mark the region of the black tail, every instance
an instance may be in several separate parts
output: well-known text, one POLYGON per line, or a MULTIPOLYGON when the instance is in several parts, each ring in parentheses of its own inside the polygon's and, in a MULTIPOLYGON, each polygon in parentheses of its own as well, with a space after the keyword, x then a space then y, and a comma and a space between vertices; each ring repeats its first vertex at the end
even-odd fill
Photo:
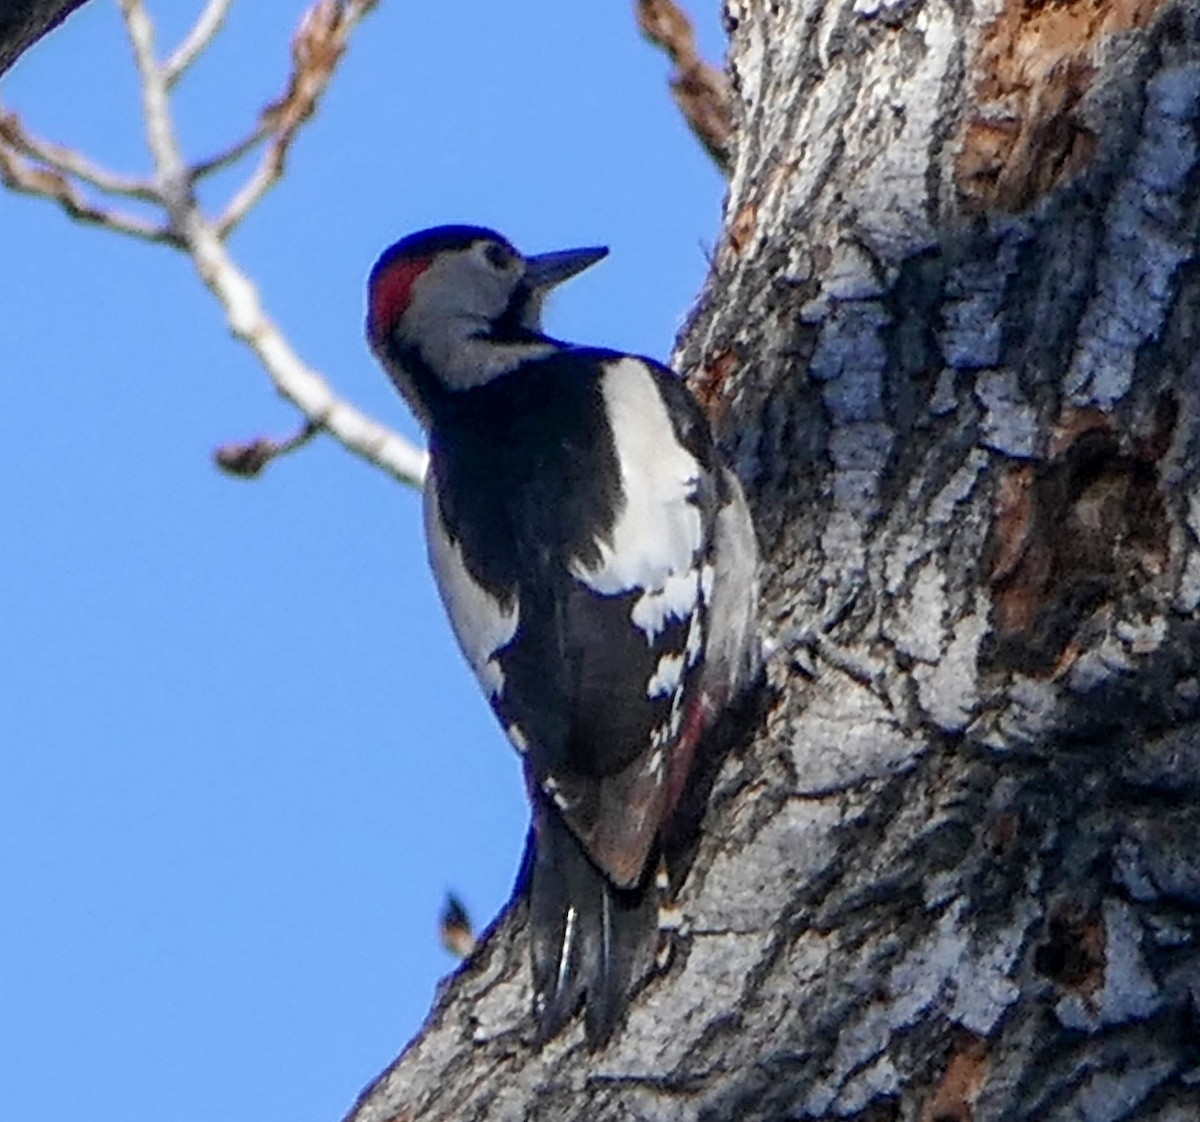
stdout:
POLYGON ((540 1039, 546 1040, 559 1033, 585 998, 585 1033, 590 1048, 606 1043, 625 1009, 631 988, 650 965, 657 936, 657 896, 650 876, 631 889, 617 889, 587 857, 578 841, 553 809, 542 807, 530 840, 533 851, 528 869, 534 999, 540 1039))

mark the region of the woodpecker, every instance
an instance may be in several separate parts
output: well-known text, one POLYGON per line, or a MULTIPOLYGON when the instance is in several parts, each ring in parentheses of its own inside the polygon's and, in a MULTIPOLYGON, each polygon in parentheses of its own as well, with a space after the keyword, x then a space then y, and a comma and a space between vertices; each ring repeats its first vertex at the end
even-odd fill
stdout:
POLYGON ((593 1048, 607 1041, 652 958, 657 936, 658 844, 685 787, 699 738, 758 674, 756 539, 742 489, 715 446, 706 417, 677 374, 650 359, 556 340, 541 330, 542 306, 550 290, 607 255, 601 246, 525 256, 498 232, 476 226, 444 226, 409 235, 382 253, 368 278, 368 344, 428 434, 430 465, 424 488, 424 519, 431 568, 458 643, 524 768, 533 817, 527 861, 534 1005, 542 1041, 560 1032, 583 1003, 586 1039, 593 1048))

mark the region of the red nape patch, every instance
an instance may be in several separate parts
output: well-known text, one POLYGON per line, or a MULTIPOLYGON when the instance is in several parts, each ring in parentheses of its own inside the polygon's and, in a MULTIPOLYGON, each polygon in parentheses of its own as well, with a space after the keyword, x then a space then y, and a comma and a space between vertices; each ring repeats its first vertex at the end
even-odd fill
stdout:
POLYGON ((371 278, 369 289, 368 333, 370 338, 378 339, 388 334, 395 326, 409 306, 412 286, 416 280, 431 264, 432 258, 401 259, 386 264, 371 278))

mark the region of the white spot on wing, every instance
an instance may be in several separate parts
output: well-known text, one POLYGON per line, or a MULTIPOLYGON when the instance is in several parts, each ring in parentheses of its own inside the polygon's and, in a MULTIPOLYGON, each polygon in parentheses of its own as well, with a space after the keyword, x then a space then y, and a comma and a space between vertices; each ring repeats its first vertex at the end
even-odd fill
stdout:
POLYGON ((527 754, 529 747, 528 739, 523 730, 518 724, 513 723, 507 726, 506 731, 509 740, 520 754, 527 754))
POLYGON ((553 775, 547 774, 542 782, 542 788, 545 794, 550 797, 557 807, 565 813, 570 811, 573 804, 563 793, 559 783, 553 775))
POLYGON ((683 674, 685 659, 683 654, 664 654, 660 659, 657 667, 646 688, 646 697, 651 698, 670 696, 677 691, 683 674))
POLYGON ((668 733, 670 740, 674 741, 678 735, 681 727, 682 719, 682 708, 679 702, 681 697, 677 694, 675 699, 675 703, 672 708, 668 725, 668 733))
POLYGON ((574 942, 577 917, 577 908, 572 904, 567 910, 562 944, 560 955, 557 984, 556 989, 561 991, 565 983, 574 942))
POLYGON ((600 385, 612 427, 619 466, 623 502, 609 540, 598 542, 600 558, 596 565, 572 564, 572 574, 599 594, 609 595, 636 588, 647 590, 634 607, 633 620, 652 642, 669 617, 686 618, 696 607, 698 578, 694 565, 704 543, 701 515, 694 501, 701 467, 676 438, 668 413, 648 366, 636 359, 624 358, 606 367, 600 385))
POLYGON ((699 592, 696 570, 689 565, 687 569, 670 573, 661 588, 648 591, 638 599, 633 609, 631 618, 636 626, 646 633, 648 641, 652 642, 665 627, 669 619, 686 619, 695 613, 699 592))
POLYGON ((691 619, 688 631, 685 650, 688 667, 695 665, 701 653, 703 643, 704 633, 700 613, 696 611, 691 619))
POLYGON ((431 469, 426 478, 424 507, 427 544, 430 562, 439 591, 460 647, 489 698, 498 696, 503 686, 504 675, 495 655, 512 640, 519 622, 519 606, 515 597, 510 605, 503 605, 474 579, 466 567, 460 547, 449 537, 440 514, 434 473, 431 469))
POLYGON ((672 903, 664 903, 659 906, 658 917, 658 926, 661 931, 668 932, 677 932, 682 929, 684 918, 682 910, 676 905, 672 903))

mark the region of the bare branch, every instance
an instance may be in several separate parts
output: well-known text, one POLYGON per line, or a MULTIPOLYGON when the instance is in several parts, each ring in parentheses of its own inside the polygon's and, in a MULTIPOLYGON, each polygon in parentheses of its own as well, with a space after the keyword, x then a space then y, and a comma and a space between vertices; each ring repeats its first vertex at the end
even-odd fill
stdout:
POLYGON ((319 4, 304 16, 293 42, 293 70, 285 94, 265 108, 253 130, 238 142, 221 152, 192 166, 192 180, 198 180, 237 161, 268 137, 274 136, 274 141, 255 173, 230 204, 217 226, 223 237, 236 226, 283 173, 286 156, 299 126, 312 117, 347 44, 350 31, 378 1, 349 5, 319 4))
POLYGON ((216 231, 194 209, 188 214, 183 239, 202 279, 224 307, 232 333, 252 349, 272 379, 280 395, 297 406, 312 423, 332 433, 348 450, 383 468, 404 484, 419 486, 424 476, 427 455, 409 442, 337 396, 323 377, 303 363, 262 307, 259 294, 247 276, 238 269, 216 231))
POLYGON ((30 137, 15 116, 0 117, 0 180, 13 189, 57 201, 73 218, 187 251, 206 286, 222 302, 232 333, 252 348, 282 396, 300 409, 306 420, 297 434, 281 442, 266 438, 217 450, 216 459, 222 469, 245 476, 257 475, 269 461, 304 445, 319 431, 328 431, 351 451, 410 485, 419 485, 425 474, 425 452, 337 396, 323 377, 304 364, 263 309, 256 288, 230 257, 223 238, 281 173, 288 148, 299 126, 312 116, 358 21, 375 6, 376 0, 319 0, 303 19, 293 43, 294 72, 285 96, 265 109, 259 125, 247 139, 204 164, 189 168, 182 153, 170 109, 170 83, 213 36, 228 4, 211 0, 191 34, 167 65, 160 65, 155 56, 154 28, 142 0, 119 0, 141 80, 144 118, 155 169, 152 182, 125 179, 97 167, 79 153, 30 137), (274 136, 263 166, 218 224, 207 220, 193 190, 196 177, 233 161, 267 136, 274 136), (72 177, 106 190, 152 201, 167 210, 169 224, 161 226, 99 207, 80 192, 72 177), (34 166, 25 156, 34 156, 46 166, 34 166))
POLYGON ((178 223, 179 217, 190 201, 190 180, 177 138, 170 109, 169 94, 164 71, 155 58, 154 27, 141 0, 119 0, 142 85, 143 112, 147 130, 147 140, 155 162, 157 187, 174 223, 178 223))
POLYGON ((208 45, 223 24, 231 4, 231 0, 210 0, 187 36, 163 66, 163 76, 169 90, 208 45))
POLYGON ((730 160, 729 145, 733 130, 731 96, 726 75, 699 57, 691 22, 673 0, 637 0, 637 17, 641 31, 653 43, 663 49, 675 65, 676 71, 671 80, 673 95, 689 126, 711 157, 723 171, 728 172, 730 160))
POLYGON ((221 237, 227 237, 262 199, 268 191, 282 176, 288 143, 277 138, 264 155, 259 165, 251 177, 234 196, 217 222, 217 229, 221 237))
POLYGON ((0 182, 14 191, 51 200, 59 205, 71 218, 84 223, 96 225, 143 240, 180 247, 180 240, 169 226, 158 225, 141 218, 102 207, 82 194, 66 175, 55 169, 33 165, 4 140, 0 138, 0 182))
MULTIPOLYGON (((140 0, 119 0, 143 85, 143 108, 160 191, 171 214, 173 228, 180 237, 204 283, 223 305, 233 334, 251 347, 283 397, 297 406, 313 425, 328 430, 352 451, 413 486, 423 479, 426 458, 422 451, 338 397, 323 378, 302 361, 264 311, 256 288, 230 257, 222 239, 233 226, 224 219, 214 225, 203 216, 192 190, 192 176, 181 154, 170 111, 169 94, 163 68, 155 61, 153 27, 140 0)), ((263 114, 277 132, 272 148, 284 153, 299 125, 311 115, 342 53, 350 30, 373 5, 375 0, 360 0, 343 5, 333 0, 319 0, 303 19, 292 46, 296 70, 287 95, 263 114)), ((282 170, 282 153, 278 158, 278 170, 282 170)))
POLYGON ((204 160, 194 163, 191 168, 191 175, 193 182, 235 163, 261 143, 270 135, 270 129, 261 119, 251 132, 234 144, 222 151, 204 160))
POLYGON ((287 89, 281 97, 262 111, 261 127, 274 135, 253 175, 236 194, 215 224, 219 235, 225 238, 281 177, 291 145, 301 126, 313 116, 345 50, 354 27, 376 6, 377 0, 318 0, 301 20, 292 44, 293 71, 287 89))
POLYGON ((125 176, 110 171, 94 163, 76 150, 41 139, 28 132, 17 115, 0 113, 0 140, 21 154, 36 160, 62 175, 72 176, 107 193, 137 198, 151 202, 161 201, 152 184, 143 179, 125 176))

